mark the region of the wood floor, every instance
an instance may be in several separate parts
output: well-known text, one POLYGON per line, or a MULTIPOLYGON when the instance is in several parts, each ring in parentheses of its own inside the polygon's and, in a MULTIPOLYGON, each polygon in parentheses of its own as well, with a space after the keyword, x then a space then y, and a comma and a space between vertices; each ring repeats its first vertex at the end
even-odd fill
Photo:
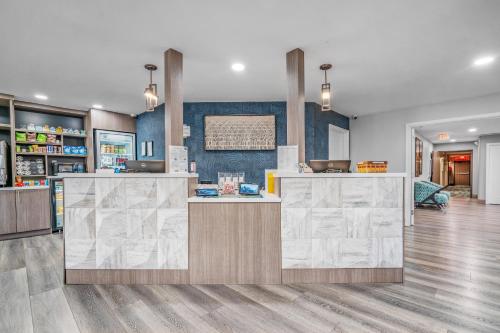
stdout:
POLYGON ((416 211, 416 226, 405 229, 405 283, 380 285, 341 285, 227 286, 122 286, 118 285, 100 286, 91 285, 67 286, 62 285, 62 240, 59 234, 0 242, 0 332, 179 332, 428 332, 500 332, 500 206, 484 206, 471 199, 454 199, 446 213, 429 209, 416 211))

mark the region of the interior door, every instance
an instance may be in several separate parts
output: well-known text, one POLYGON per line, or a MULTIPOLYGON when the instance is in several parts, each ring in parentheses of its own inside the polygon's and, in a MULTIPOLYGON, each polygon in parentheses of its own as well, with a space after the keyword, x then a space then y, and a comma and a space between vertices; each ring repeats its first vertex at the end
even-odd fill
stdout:
POLYGON ((486 204, 500 204, 500 163, 500 143, 488 143, 486 149, 486 196, 485 198, 486 204))
POLYGON ((344 129, 333 125, 329 124, 329 160, 350 160, 349 147, 349 130, 344 129))
POLYGON ((457 161, 453 164, 455 165, 454 171, 454 175, 455 185, 463 185, 470 186, 470 161, 457 161))
POLYGON ((441 182, 441 159, 442 153, 438 151, 434 151, 433 153, 432 151, 432 176, 431 178, 432 182, 440 184, 441 182))

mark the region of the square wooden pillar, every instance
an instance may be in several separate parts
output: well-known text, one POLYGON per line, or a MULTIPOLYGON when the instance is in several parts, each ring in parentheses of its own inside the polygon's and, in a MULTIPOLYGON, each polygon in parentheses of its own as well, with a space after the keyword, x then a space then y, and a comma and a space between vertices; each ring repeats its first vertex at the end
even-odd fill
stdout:
POLYGON ((165 154, 166 172, 169 172, 169 145, 179 146, 183 146, 183 54, 173 49, 168 49, 164 54, 165 78, 165 154))
POLYGON ((287 83, 288 83, 287 94, 287 145, 297 145, 299 154, 299 162, 305 162, 305 104, 304 81, 304 52, 298 48, 291 51, 286 54, 287 83))

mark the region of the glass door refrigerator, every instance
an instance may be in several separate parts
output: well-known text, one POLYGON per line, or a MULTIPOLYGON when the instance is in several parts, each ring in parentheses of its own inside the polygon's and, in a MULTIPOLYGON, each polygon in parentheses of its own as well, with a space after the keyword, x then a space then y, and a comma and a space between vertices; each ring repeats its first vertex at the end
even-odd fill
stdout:
POLYGON ((120 132, 101 130, 95 130, 94 137, 95 156, 96 162, 96 169, 100 169, 104 168, 111 169, 125 169, 125 161, 130 160, 136 160, 136 146, 135 142, 136 138, 134 133, 120 132))
POLYGON ((63 227, 63 218, 64 214, 63 207, 63 182, 62 178, 51 178, 50 181, 50 187, 52 203, 52 231, 61 231, 63 227))

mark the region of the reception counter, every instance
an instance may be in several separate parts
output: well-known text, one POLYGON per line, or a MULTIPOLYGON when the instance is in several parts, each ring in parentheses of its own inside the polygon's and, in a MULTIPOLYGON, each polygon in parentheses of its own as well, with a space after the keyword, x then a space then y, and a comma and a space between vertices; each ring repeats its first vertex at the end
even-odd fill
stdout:
POLYGON ((197 175, 180 174, 64 174, 64 243, 66 283, 188 283, 188 208, 187 203, 189 184, 197 182, 197 175))
POLYGON ((314 282, 319 283, 338 282, 342 283, 357 282, 402 282, 403 268, 403 183, 405 174, 334 174, 330 173, 314 174, 278 173, 276 185, 281 195, 282 283, 314 282))
POLYGON ((265 284, 296 283, 401 282, 403 262, 403 174, 300 174, 278 173, 276 180, 277 195, 264 195, 260 197, 239 197, 195 198, 192 191, 197 181, 197 175, 181 174, 72 174, 64 176, 65 220, 65 263, 66 283, 175 284, 265 284))

